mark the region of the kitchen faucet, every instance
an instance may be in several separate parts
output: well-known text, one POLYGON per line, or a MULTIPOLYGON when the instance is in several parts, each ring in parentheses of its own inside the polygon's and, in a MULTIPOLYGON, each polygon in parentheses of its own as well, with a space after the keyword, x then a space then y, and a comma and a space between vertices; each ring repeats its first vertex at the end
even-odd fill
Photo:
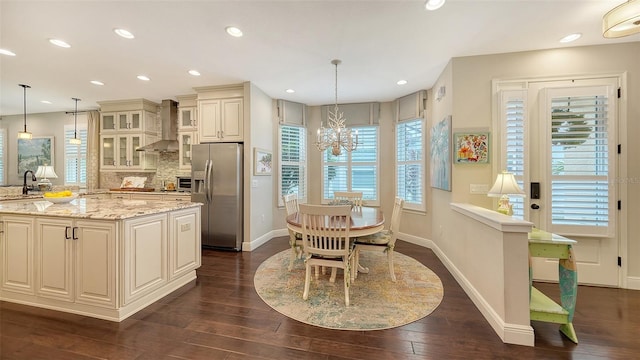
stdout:
MULTIPOLYGON (((23 180, 23 184, 22 193, 23 195, 27 195, 30 189, 27 185, 27 177, 28 173, 31 173, 32 179, 32 181, 37 181, 37 179, 34 173, 30 170, 26 170, 24 173, 23 180)), ((32 185, 31 188, 33 187, 32 185)))

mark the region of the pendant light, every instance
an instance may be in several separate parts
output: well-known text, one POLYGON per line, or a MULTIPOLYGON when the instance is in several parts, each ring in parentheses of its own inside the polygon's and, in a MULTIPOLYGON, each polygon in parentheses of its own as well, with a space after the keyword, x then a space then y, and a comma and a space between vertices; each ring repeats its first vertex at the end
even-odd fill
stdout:
POLYGON ((640 33, 640 0, 629 0, 606 13, 603 18, 603 36, 606 38, 617 38, 640 33))
POLYGON ((24 109, 24 127, 23 131, 19 132, 18 135, 18 139, 24 139, 28 140, 32 139, 32 133, 27 131, 26 114, 26 89, 31 87, 28 85, 22 84, 18 84, 23 88, 24 109))
POLYGON ((77 138, 77 125, 78 101, 80 101, 80 99, 76 98, 72 98, 75 102, 74 121, 74 138, 70 139, 69 138, 69 143, 73 145, 81 145, 81 139, 77 138))

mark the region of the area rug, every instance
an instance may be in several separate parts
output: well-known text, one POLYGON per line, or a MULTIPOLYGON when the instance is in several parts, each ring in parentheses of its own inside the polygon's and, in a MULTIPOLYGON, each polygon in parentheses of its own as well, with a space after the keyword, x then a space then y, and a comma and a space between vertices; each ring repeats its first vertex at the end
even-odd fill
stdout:
POLYGON ((397 281, 393 282, 390 278, 385 253, 366 251, 360 253, 360 263, 370 269, 369 273, 360 273, 350 287, 350 304, 347 308, 344 303, 344 290, 342 270, 338 270, 338 274, 335 283, 329 283, 330 270, 317 280, 312 276, 308 301, 303 300, 305 268, 302 260, 297 260, 293 270, 289 272, 287 268, 289 263, 290 249, 274 255, 262 263, 255 273, 254 282, 256 291, 265 303, 281 314, 304 323, 325 328, 347 330, 378 330, 401 326, 423 318, 435 310, 443 298, 443 288, 441 280, 435 273, 414 259, 399 253, 394 253, 394 262, 397 281))

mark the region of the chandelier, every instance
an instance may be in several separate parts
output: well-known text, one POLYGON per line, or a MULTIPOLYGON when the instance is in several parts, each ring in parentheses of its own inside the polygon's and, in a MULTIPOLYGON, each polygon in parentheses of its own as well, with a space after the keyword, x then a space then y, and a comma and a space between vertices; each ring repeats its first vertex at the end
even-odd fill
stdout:
POLYGON ((319 151, 324 151, 330 147, 333 155, 337 156, 341 154, 343 149, 349 152, 356 150, 358 143, 358 135, 357 130, 353 131, 345 126, 346 119, 343 117, 343 113, 339 111, 337 96, 337 68, 342 60, 333 59, 330 64, 335 65, 335 103, 333 111, 328 112, 327 128, 324 127, 322 120, 320 128, 317 131, 317 139, 315 144, 319 151))

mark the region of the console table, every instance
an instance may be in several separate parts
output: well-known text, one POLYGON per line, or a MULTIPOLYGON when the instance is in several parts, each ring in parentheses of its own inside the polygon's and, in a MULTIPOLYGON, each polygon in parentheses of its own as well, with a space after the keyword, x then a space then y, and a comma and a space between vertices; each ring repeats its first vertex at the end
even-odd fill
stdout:
POLYGON ((529 262, 530 304, 530 319, 535 320, 561 324, 560 331, 577 345, 578 341, 572 322, 575 309, 577 294, 577 270, 572 246, 576 241, 554 234, 536 229, 529 233, 529 257, 558 258, 560 297, 561 304, 558 304, 540 291, 532 286, 532 279, 531 258, 529 262))

